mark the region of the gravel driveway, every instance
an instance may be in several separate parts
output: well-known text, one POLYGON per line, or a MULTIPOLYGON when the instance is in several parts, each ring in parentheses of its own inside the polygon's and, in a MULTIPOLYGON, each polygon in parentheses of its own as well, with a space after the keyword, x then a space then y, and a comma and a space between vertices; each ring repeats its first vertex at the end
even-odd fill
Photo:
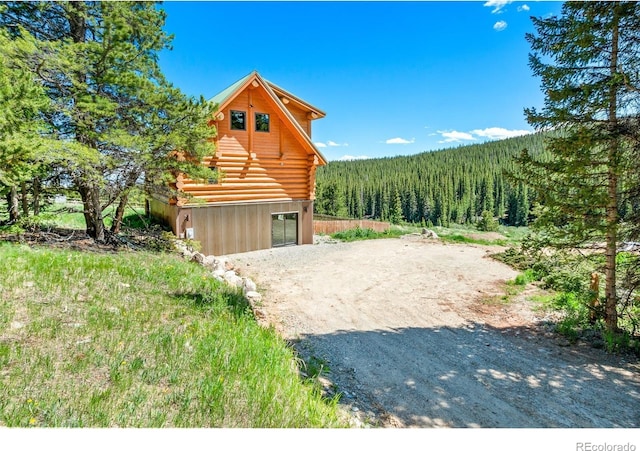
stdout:
POLYGON ((342 243, 328 243, 265 250, 227 256, 241 275, 252 277, 264 293, 263 306, 267 319, 306 356, 312 355, 326 362, 329 369, 328 379, 342 394, 342 402, 359 421, 383 427, 472 427, 495 428, 579 427, 583 428, 640 427, 640 365, 583 345, 572 346, 545 330, 524 300, 506 305, 490 301, 504 292, 504 282, 517 276, 512 269, 488 257, 497 249, 474 245, 448 245, 414 236, 404 238, 342 243))

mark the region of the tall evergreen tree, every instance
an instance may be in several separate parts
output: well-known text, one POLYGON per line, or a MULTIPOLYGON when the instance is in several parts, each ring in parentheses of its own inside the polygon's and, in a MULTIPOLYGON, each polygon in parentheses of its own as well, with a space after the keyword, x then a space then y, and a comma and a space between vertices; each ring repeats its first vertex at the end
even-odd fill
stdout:
POLYGON ((618 330, 616 280, 616 256, 621 233, 621 218, 618 212, 619 201, 626 195, 632 172, 630 164, 639 157, 634 154, 633 143, 637 137, 640 99, 640 4, 633 2, 568 2, 563 5, 560 17, 533 18, 536 33, 527 35, 532 49, 530 64, 534 74, 540 77, 545 99, 543 110, 531 109, 525 110, 529 123, 539 130, 555 129, 560 133, 547 140, 547 149, 552 157, 548 160, 535 159, 525 151, 520 159, 524 179, 535 189, 543 206, 536 221, 536 226, 545 230, 552 239, 550 244, 559 247, 572 247, 599 241, 605 241, 605 320, 608 331, 618 330))
MULTIPOLYGON (((394 190, 399 192, 405 221, 416 223, 446 224, 452 221, 469 224, 477 221, 484 208, 493 207, 494 215, 512 225, 509 217, 503 218, 509 198, 515 206, 518 183, 512 185, 503 172, 513 166, 513 158, 526 146, 535 156, 542 152, 542 134, 537 133, 509 139, 422 153, 416 155, 343 162, 336 161, 317 169, 318 186, 316 208, 319 213, 333 191, 323 191, 319 188, 331 183, 346 194, 345 199, 348 214, 354 217, 364 217, 383 220, 388 220, 395 201, 394 190), (483 196, 484 202, 478 201, 483 196)), ((524 208, 528 209, 529 197, 534 191, 530 190, 519 198, 525 201, 524 208)), ((519 217, 528 218, 528 210, 519 217)))
POLYGON ((403 218, 403 214, 402 205, 401 199, 399 191, 394 190, 393 199, 389 213, 389 219, 392 224, 400 224, 403 218))
POLYGON ((163 29, 166 14, 150 2, 11 2, 0 16, 0 25, 12 32, 18 24, 39 39, 40 57, 32 60, 32 68, 45 88, 55 107, 47 117, 50 126, 55 129, 61 144, 59 159, 66 162, 61 165, 83 200, 87 234, 99 241, 106 239, 102 210, 115 202, 126 203, 128 192, 146 176, 147 180, 163 184, 173 174, 185 172, 199 178, 205 178, 204 169, 200 163, 202 157, 213 152, 209 139, 215 131, 206 125, 213 109, 203 99, 190 99, 169 84, 158 66, 158 52, 169 47, 171 38, 163 29))
POLYGON ((343 217, 347 216, 347 210, 344 193, 340 188, 336 182, 330 182, 325 184, 319 184, 317 189, 319 198, 321 199, 317 206, 318 213, 325 214, 330 216, 343 217))
POLYGON ((37 168, 36 159, 41 146, 44 142, 44 124, 40 113, 47 108, 48 100, 42 87, 37 83, 24 62, 28 60, 35 50, 34 39, 21 29, 21 35, 12 40, 4 30, 0 30, 0 191, 5 191, 7 195, 10 222, 17 220, 20 212, 18 205, 18 186, 24 186, 25 182, 32 177, 37 168))

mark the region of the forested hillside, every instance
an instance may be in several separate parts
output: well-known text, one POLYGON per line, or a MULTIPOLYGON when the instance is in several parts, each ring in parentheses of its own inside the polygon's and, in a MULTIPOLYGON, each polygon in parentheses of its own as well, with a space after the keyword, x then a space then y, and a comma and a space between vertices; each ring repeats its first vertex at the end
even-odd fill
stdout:
POLYGON ((522 183, 515 184, 509 181, 505 173, 515 169, 513 158, 526 148, 534 155, 543 152, 543 135, 538 133, 525 136, 408 156, 367 160, 331 162, 317 171, 317 190, 316 213, 359 218, 368 217, 397 223, 402 221, 446 226, 452 223, 473 223, 479 219, 483 211, 489 211, 505 224, 519 226, 527 223, 532 195, 522 183))

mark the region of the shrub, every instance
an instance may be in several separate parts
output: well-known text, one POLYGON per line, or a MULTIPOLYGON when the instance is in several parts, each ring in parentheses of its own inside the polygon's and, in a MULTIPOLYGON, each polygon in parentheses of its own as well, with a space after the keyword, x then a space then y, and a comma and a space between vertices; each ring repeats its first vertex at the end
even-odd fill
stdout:
POLYGON ((516 277, 514 282, 516 286, 517 285, 523 286, 537 280, 535 272, 531 269, 527 269, 522 273, 517 276, 516 277))
POLYGON ((358 226, 356 228, 332 234, 332 237, 344 241, 354 241, 358 240, 371 239, 379 237, 379 234, 372 229, 369 228, 363 229, 358 226))
POLYGON ((498 231, 499 225, 498 221, 494 218, 492 213, 486 210, 484 210, 481 215, 481 218, 477 224, 478 230, 482 231, 493 232, 498 231))

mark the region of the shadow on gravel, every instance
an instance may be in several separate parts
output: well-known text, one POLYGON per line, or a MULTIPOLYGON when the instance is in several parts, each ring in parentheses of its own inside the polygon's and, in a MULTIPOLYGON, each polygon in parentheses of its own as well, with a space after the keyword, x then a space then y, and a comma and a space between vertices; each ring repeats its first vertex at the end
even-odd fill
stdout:
POLYGON ((592 349, 561 347, 553 340, 532 335, 528 328, 501 330, 478 324, 459 328, 405 328, 393 330, 345 331, 322 335, 306 335, 298 344, 327 361, 330 368, 329 378, 342 393, 342 401, 353 405, 353 409, 372 414, 385 425, 408 427, 562 428, 640 428, 640 377, 637 365, 626 363, 623 359, 592 349))

